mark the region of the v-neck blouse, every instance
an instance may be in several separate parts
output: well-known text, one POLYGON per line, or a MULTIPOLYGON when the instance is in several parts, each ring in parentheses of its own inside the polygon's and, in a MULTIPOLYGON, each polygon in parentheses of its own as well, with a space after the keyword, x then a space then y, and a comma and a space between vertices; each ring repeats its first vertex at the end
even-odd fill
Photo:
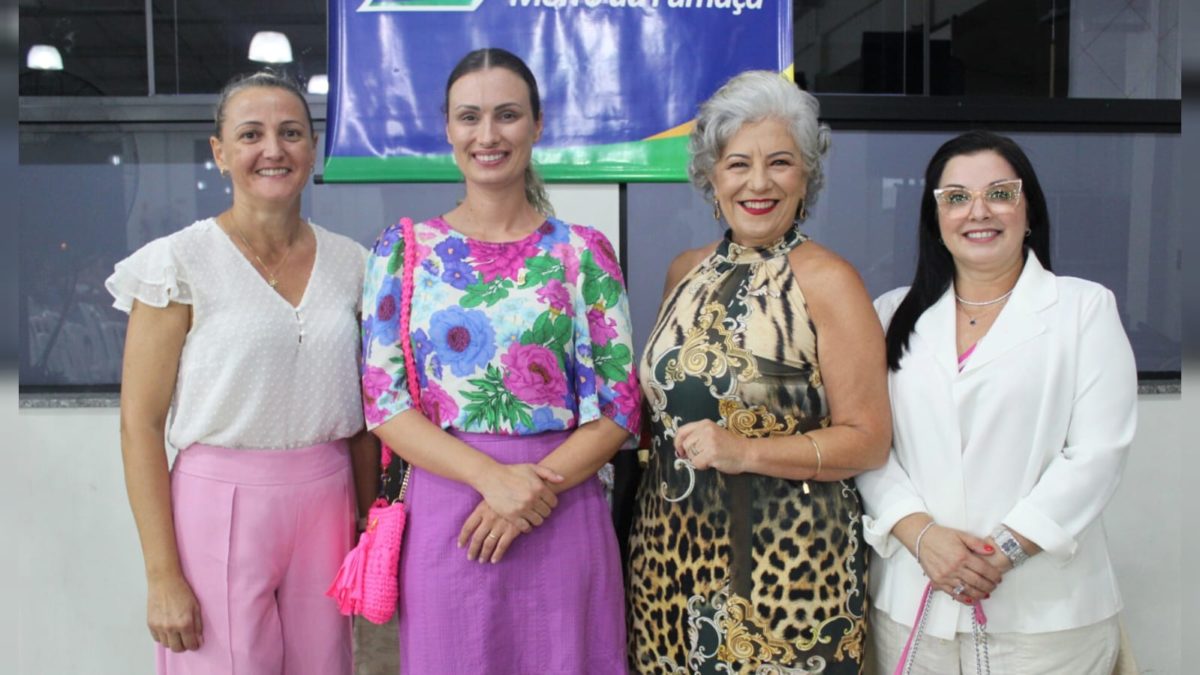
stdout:
POLYGON ((129 312, 135 299, 149 306, 164 307, 171 301, 192 306, 192 324, 182 349, 167 435, 168 443, 181 450, 195 443, 246 449, 281 449, 301 447, 354 435, 363 425, 358 369, 359 345, 358 312, 366 249, 352 240, 310 223, 316 239, 316 254, 307 287, 296 307, 273 289, 211 217, 149 243, 121 262, 105 283, 118 309, 129 312))

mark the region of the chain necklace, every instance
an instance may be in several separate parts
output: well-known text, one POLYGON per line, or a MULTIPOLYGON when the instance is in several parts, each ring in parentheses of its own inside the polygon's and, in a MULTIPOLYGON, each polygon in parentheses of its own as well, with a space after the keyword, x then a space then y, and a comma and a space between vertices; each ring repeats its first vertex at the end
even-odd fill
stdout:
POLYGON ((1009 291, 993 299, 984 301, 971 301, 964 298, 955 291, 954 296, 959 304, 957 305, 959 309, 968 320, 969 324, 973 326, 977 325, 978 320, 987 314, 991 307, 1003 302, 1011 296, 1015 289, 1015 285, 1009 291), (978 315, 972 316, 966 309, 967 306, 980 308, 984 308, 978 315))
POLYGON ((994 299, 985 301, 970 301, 963 298, 955 292, 955 297, 957 301, 965 305, 976 307, 980 307, 992 305, 999 303, 1007 299, 1015 291, 1015 285, 1012 289, 1000 296, 994 299))
POLYGON ((230 211, 228 218, 234 232, 245 248, 250 252, 254 259, 265 274, 267 278, 267 282, 272 289, 276 289, 279 282, 278 274, 290 256, 293 242, 289 241, 285 250, 283 257, 273 270, 270 269, 256 251, 249 243, 242 233, 240 228, 230 211))
POLYGON ((984 317, 991 311, 991 307, 1007 298, 1009 294, 1006 294, 999 299, 983 303, 971 303, 965 302, 959 299, 963 304, 958 305, 958 309, 967 318, 970 325, 973 326, 977 325, 978 320, 984 317), (972 316, 966 309, 965 305, 986 305, 987 307, 981 311, 978 315, 972 316))

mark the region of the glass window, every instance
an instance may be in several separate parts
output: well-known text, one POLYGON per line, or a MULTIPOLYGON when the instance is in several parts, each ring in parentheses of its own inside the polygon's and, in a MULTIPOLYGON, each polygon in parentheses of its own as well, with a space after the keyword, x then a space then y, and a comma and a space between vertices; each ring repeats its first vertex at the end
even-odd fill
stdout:
POLYGON ((813 93, 842 93, 977 96, 1170 99, 1180 98, 1179 0, 851 0, 836 3, 797 0, 793 9, 796 80, 813 93))
POLYGON ((145 0, 90 0, 85 3, 68 0, 42 0, 35 3, 19 2, 19 53, 20 59, 19 94, 23 96, 125 96, 148 95, 145 13, 145 0), (29 68, 30 52, 36 48, 33 62, 39 67, 29 68))
MULTIPOLYGON (((207 124, 113 130, 21 131, 18 188, 20 199, 20 381, 23 386, 72 385, 114 385, 118 383, 126 317, 114 309, 102 284, 116 262, 150 240, 225 209, 230 202, 227 183, 210 164, 207 124)), ((1181 370, 1181 257, 1182 253, 1180 139, 1176 135, 1024 133, 1012 135, 1029 153, 1047 192, 1053 226, 1052 261, 1057 273, 1095 280, 1114 290, 1142 372, 1181 370)), ((873 297, 910 281, 916 254, 916 221, 925 161, 950 134, 838 131, 827 166, 827 183, 805 228, 814 238, 847 258, 860 271, 873 297)), ((668 263, 680 252, 722 236, 709 205, 688 184, 630 184, 627 189, 626 255, 636 345, 644 342, 656 316, 668 263)), ((315 185, 305 192, 303 212, 317 222, 369 246, 382 228, 402 214, 421 219, 440 213, 462 196, 461 184, 399 184, 395 185, 315 185)))
MULTIPOLYGON (((119 381, 127 316, 111 307, 112 299, 103 286, 115 263, 147 242, 226 209, 231 202, 230 186, 212 163, 207 122, 84 129, 20 130, 17 186, 20 202, 19 274, 20 282, 18 325, 21 337, 19 372, 21 386, 94 385, 114 387, 119 381)), ((442 212, 462 197, 461 184, 403 184, 399 185, 314 185, 306 189, 302 211, 311 220, 369 245, 387 224, 401 215, 424 219, 442 212)))
MULTIPOLYGON (((793 0, 795 77, 808 90, 819 93, 1180 99, 1179 0, 793 0)), ((267 63, 250 60, 250 47, 256 35, 270 31, 286 37, 291 60, 272 65, 303 82, 327 71, 326 0, 252 0, 241 4, 222 2, 152 3, 152 44, 148 44, 144 0, 95 0, 85 3, 43 0, 36 3, 20 3, 21 95, 111 96, 216 92, 233 75, 263 68, 267 63), (33 47, 53 49, 63 63, 60 70, 33 69, 24 64, 33 47), (153 51, 153 90, 147 68, 147 50, 153 51)))
POLYGON ((234 75, 267 67, 268 63, 250 60, 250 46, 256 34, 269 31, 285 36, 290 52, 290 60, 269 65, 276 70, 286 72, 304 84, 315 74, 327 74, 325 0, 256 0, 244 3, 180 2, 152 2, 152 44, 148 44, 144 0, 93 0, 83 3, 60 0, 42 0, 36 3, 20 3, 19 26, 21 63, 19 93, 23 96, 133 96, 155 94, 214 93, 234 75), (149 51, 153 52, 154 88, 151 92, 147 63, 149 51), (37 48, 39 68, 27 66, 30 49, 37 48), (43 69, 55 66, 50 50, 61 60, 61 69, 43 69))
MULTIPOLYGON (((1181 141, 1177 135, 1134 134, 1012 133, 1031 158, 1048 199, 1052 226, 1052 262, 1055 273, 1089 279, 1105 285, 1114 292, 1141 371, 1179 371, 1181 367, 1182 203, 1181 141)), ((812 237, 848 259, 861 272, 872 298, 910 282, 916 259, 916 226, 926 161, 951 134, 836 131, 826 170, 826 184, 804 228, 812 237)), ((640 349, 654 323, 668 264, 680 252, 712 241, 723 233, 713 220, 712 209, 690 185, 632 184, 628 186, 627 252, 635 342, 640 349)))
POLYGON ((1108 98, 1177 99, 1181 97, 1181 55, 1178 0, 1122 0, 1118 2, 1098 0, 1071 0, 1070 31, 1073 36, 1070 48, 1070 96, 1080 98, 1108 98))
POLYGON ((824 93, 920 94, 923 89, 920 62, 922 38, 919 25, 913 30, 906 0, 854 0, 847 2, 824 2, 820 0, 796 0, 793 6, 794 18, 793 37, 796 81, 806 90, 824 93))
POLYGON ((161 94, 211 93, 219 91, 232 76, 268 67, 285 72, 304 84, 314 74, 326 74, 326 2, 322 0, 260 0, 246 3, 211 3, 207 2, 157 3, 154 12, 155 78, 157 92, 161 94), (291 61, 271 64, 250 60, 250 48, 256 34, 267 32, 283 35, 291 61))

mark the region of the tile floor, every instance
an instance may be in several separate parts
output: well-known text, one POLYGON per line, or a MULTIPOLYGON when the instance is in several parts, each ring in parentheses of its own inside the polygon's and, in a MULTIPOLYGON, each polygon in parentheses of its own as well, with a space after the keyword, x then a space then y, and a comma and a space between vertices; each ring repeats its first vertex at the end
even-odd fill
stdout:
POLYGON ((398 675, 398 659, 397 626, 395 616, 389 623, 382 625, 375 625, 363 619, 355 617, 353 634, 355 661, 355 675, 398 675))

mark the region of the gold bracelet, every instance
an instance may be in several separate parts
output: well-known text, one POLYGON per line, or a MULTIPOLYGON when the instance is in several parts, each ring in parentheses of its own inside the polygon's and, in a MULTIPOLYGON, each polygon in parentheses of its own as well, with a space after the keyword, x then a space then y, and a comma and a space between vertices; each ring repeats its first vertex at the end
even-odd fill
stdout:
POLYGON ((809 480, 817 480, 823 465, 822 455, 820 447, 815 438, 808 433, 804 433, 803 435, 809 440, 813 447, 816 457, 816 469, 809 480))

